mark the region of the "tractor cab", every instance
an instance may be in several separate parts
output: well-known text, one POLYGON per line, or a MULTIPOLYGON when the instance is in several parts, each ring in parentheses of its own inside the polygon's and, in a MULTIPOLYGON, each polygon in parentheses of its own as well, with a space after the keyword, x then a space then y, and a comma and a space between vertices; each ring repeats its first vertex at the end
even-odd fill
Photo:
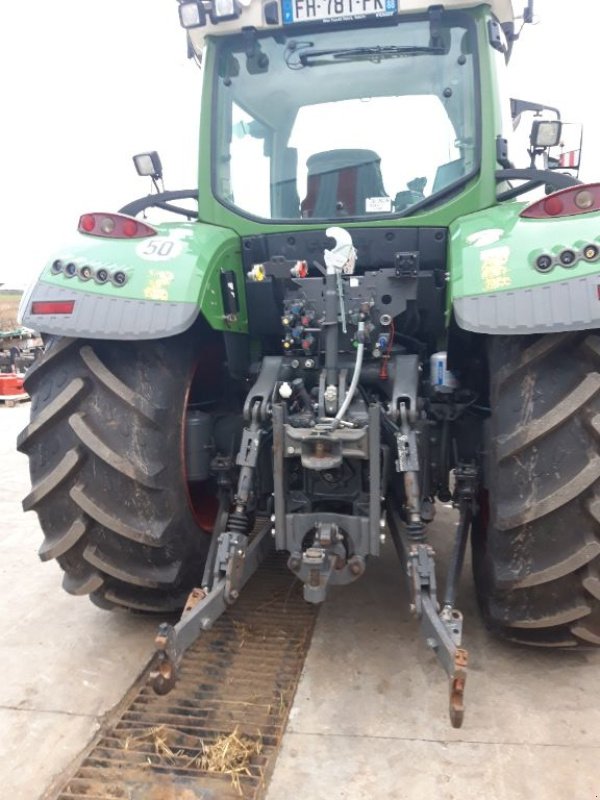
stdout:
POLYGON ((512 132, 509 98, 499 95, 500 74, 518 35, 514 4, 504 0, 488 4, 455 1, 439 5, 415 1, 398 5, 397 0, 285 0, 281 2, 218 0, 211 2, 182 2, 179 7, 180 21, 187 31, 190 51, 204 66, 200 172, 211 181, 212 193, 200 196, 200 218, 242 231, 246 220, 270 226, 310 225, 336 220, 365 224, 425 216, 448 207, 447 220, 492 204, 496 198, 495 170, 511 162, 506 143, 512 132))

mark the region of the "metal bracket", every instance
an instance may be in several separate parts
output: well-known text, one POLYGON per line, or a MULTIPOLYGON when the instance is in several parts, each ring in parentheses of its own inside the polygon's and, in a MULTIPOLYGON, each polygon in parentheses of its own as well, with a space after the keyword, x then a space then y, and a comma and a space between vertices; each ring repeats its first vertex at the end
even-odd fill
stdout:
POLYGON ((461 647, 462 633, 462 614, 451 606, 447 606, 440 612, 437 597, 437 586, 435 568, 435 554, 433 549, 428 543, 411 541, 409 533, 394 506, 390 505, 388 519, 391 534, 401 561, 405 568, 409 581, 411 597, 411 610, 420 621, 421 629, 428 646, 433 650, 449 678, 449 714, 452 727, 461 727, 464 715, 464 692, 467 674, 468 652, 461 647))
POLYGON ((258 404, 261 408, 257 418, 265 422, 269 416, 269 411, 282 362, 282 358, 278 356, 265 356, 262 361, 261 369, 255 383, 246 398, 244 405, 244 419, 251 422, 254 406, 258 404))
POLYGON ((302 555, 302 566, 308 574, 307 579, 304 584, 304 599, 309 602, 316 603, 322 602, 325 598, 327 586, 334 566, 335 557, 327 552, 323 547, 309 547, 302 555))
POLYGON ((446 625, 439 615, 428 594, 424 593, 422 603, 423 613, 421 619, 421 629, 428 645, 433 651, 448 675, 449 681, 449 714, 451 723, 454 728, 461 727, 464 717, 464 693, 467 675, 468 652, 459 646, 450 634, 446 625))
POLYGON ((388 416, 394 423, 398 419, 400 412, 400 405, 403 401, 408 407, 408 416, 413 423, 417 417, 417 397, 419 382, 419 359, 417 355, 408 354, 395 357, 391 371, 393 376, 392 396, 388 416))
POLYGON ((478 490, 478 471, 475 465, 460 463, 454 471, 455 479, 454 505, 459 511, 459 519, 456 529, 454 545, 449 566, 443 605, 445 615, 450 618, 455 611, 454 606, 460 574, 464 558, 468 536, 474 514, 476 510, 476 502, 478 490))
POLYGON ((409 423, 409 413, 405 401, 399 403, 400 430, 394 423, 389 423, 394 426, 398 458, 396 462, 396 468, 398 472, 403 474, 404 485, 406 497, 406 508, 410 533, 412 539, 422 539, 424 535, 424 527, 421 516, 421 490, 419 482, 419 463, 416 431, 409 423))
POLYGON ((243 467, 249 467, 254 468, 257 462, 260 440, 263 431, 259 428, 258 423, 253 421, 250 428, 244 428, 242 434, 242 438, 238 454, 236 458, 236 465, 243 467))
POLYGON ((397 278, 411 278, 413 279, 418 277, 420 259, 420 255, 419 251, 413 251, 411 252, 399 252, 395 254, 395 273, 397 278))
POLYGON ((226 532, 219 535, 217 551, 215 560, 213 584, 221 575, 225 575, 225 582, 224 599, 227 604, 232 604, 238 598, 242 580, 247 546, 247 537, 239 533, 226 532))
POLYGON ((423 612, 422 605, 423 593, 427 592, 435 608, 438 608, 434 555, 433 547, 420 542, 419 544, 410 544, 408 551, 407 568, 407 574, 410 582, 412 603, 411 610, 420 620, 423 612))
POLYGON ((396 464, 397 471, 402 473, 409 472, 418 472, 419 468, 418 449, 415 429, 408 424, 408 411, 405 403, 401 401, 399 410, 400 414, 400 429, 395 434, 398 457, 396 464))
POLYGON ((155 641, 157 651, 155 665, 149 676, 149 681, 157 694, 166 694, 175 686, 179 666, 186 651, 195 641, 202 631, 209 629, 235 599, 243 587, 267 555, 272 546, 272 539, 270 535, 271 523, 267 522, 243 552, 243 556, 239 556, 239 546, 232 547, 235 534, 222 534, 220 538, 217 560, 220 552, 225 558, 225 574, 220 578, 209 592, 196 588, 191 593, 181 618, 175 626, 166 623, 160 624, 155 641), (226 545, 228 554, 225 555, 226 545))

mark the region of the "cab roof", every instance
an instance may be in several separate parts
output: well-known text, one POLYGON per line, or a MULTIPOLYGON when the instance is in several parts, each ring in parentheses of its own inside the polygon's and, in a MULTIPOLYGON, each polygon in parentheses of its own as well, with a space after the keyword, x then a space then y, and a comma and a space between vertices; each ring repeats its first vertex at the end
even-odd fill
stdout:
MULTIPOLYGON (((281 10, 297 4, 298 0, 204 0, 201 4, 205 10, 205 23, 201 27, 189 28, 188 33, 190 44, 197 56, 201 56, 206 37, 231 35, 240 32, 245 28, 253 28, 260 31, 283 29, 292 30, 296 26, 284 23, 281 10), (223 14, 220 19, 217 13, 227 12, 227 7, 235 10, 236 18, 223 14)), ((526 0, 488 0, 484 3, 479 0, 446 0, 441 4, 436 4, 426 0, 392 0, 398 16, 428 11, 434 5, 442 5, 445 10, 467 9, 487 5, 498 20, 504 26, 512 26, 517 18, 523 15, 526 0)), ((316 0, 299 0, 305 4, 316 0)))

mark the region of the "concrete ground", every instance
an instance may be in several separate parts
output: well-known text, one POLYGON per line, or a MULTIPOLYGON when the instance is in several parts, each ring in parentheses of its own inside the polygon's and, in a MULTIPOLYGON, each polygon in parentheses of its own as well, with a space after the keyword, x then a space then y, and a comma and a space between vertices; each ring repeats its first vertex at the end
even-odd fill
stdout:
MULTIPOLYGON (((469 651, 465 722, 459 731, 452 728, 448 720, 448 683, 432 652, 426 647, 410 614, 393 546, 386 546, 388 558, 370 562, 362 582, 333 590, 320 615, 266 800, 289 800, 301 796, 316 800, 525 800, 598 800, 600 793, 600 652, 572 653, 518 647, 496 641, 483 628, 476 606, 469 565, 464 571, 458 605, 465 615, 463 644, 469 651)), ((431 530, 431 540, 444 563, 455 514, 443 508, 431 530)))
POLYGON ((0 406, 0 663, 3 667, 0 682, 0 797, 9 800, 38 800, 55 777, 65 769, 77 754, 91 739, 105 713, 117 704, 145 665, 151 653, 155 622, 122 614, 107 614, 84 599, 67 595, 61 588, 61 570, 55 562, 42 564, 36 555, 42 536, 35 513, 23 514, 21 500, 29 489, 27 458, 14 450, 17 433, 26 425, 29 417, 29 403, 12 408, 0 406))
MULTIPOLYGON (((423 643, 407 610, 407 599, 394 554, 388 546, 386 558, 371 562, 363 579, 352 586, 334 590, 321 612, 267 800, 352 800, 392 798, 396 800, 526 800, 597 800, 600 796, 600 653, 565 654, 523 649, 497 643, 483 630, 475 606, 470 575, 465 569, 459 605, 465 613, 465 644, 471 653, 464 728, 453 731, 447 719, 447 685, 443 671, 423 643)), ((0 407, 0 619, 2 626, 0 657, 4 673, 0 682, 0 796, 16 800, 37 800, 91 739, 103 715, 120 700, 150 655, 155 624, 149 620, 101 612, 84 600, 68 596, 60 587, 60 571, 55 564, 42 564, 35 555, 42 537, 34 514, 22 514, 20 500, 28 489, 27 460, 13 450, 16 434, 27 422, 29 410, 27 405, 11 409, 0 407)), ((446 550, 454 518, 444 508, 433 528, 433 539, 442 554, 446 550)))

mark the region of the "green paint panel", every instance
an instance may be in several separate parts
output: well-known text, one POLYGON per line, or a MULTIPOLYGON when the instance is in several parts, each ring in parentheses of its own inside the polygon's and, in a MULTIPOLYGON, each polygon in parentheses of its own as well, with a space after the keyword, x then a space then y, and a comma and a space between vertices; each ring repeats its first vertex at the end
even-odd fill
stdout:
POLYGON ((40 275, 40 282, 69 288, 73 291, 99 296, 171 302, 197 302, 208 322, 215 329, 243 332, 247 331, 247 316, 243 286, 244 280, 239 237, 231 230, 210 225, 194 223, 168 223, 154 226, 158 232, 156 236, 130 240, 103 238, 80 234, 67 246, 53 256, 40 275), (84 281, 78 276, 68 278, 62 273, 54 275, 51 266, 57 259, 64 263, 71 262, 80 267, 87 265, 94 270, 105 268, 110 273, 120 270, 126 273, 128 280, 121 288, 110 282, 99 284, 92 279, 84 281), (225 321, 220 284, 220 270, 233 270, 237 277, 241 310, 236 320, 225 321))
POLYGON ((521 218, 519 214, 526 204, 511 201, 458 219, 450 227, 450 249, 449 260, 451 280, 451 300, 494 292, 523 289, 600 273, 600 259, 587 262, 581 253, 587 244, 596 244, 600 249, 600 213, 589 213, 576 216, 538 220, 521 218), (577 256, 574 265, 568 268, 557 263, 549 272, 542 273, 535 268, 536 259, 544 253, 558 261, 558 255, 565 250, 573 250, 577 256))

